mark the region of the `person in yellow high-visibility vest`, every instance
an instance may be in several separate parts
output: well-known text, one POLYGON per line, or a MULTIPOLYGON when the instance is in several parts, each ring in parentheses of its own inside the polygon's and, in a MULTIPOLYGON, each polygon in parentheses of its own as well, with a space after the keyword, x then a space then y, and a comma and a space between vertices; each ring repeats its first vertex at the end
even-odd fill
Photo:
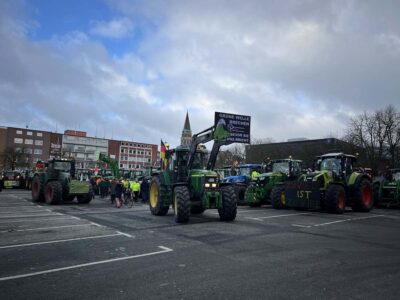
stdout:
POLYGON ((252 180, 256 179, 256 177, 260 174, 257 170, 253 170, 251 174, 251 178, 252 180))
POLYGON ((140 184, 135 177, 134 180, 131 182, 130 187, 132 191, 135 203, 136 202, 138 202, 138 200, 140 189, 140 184))

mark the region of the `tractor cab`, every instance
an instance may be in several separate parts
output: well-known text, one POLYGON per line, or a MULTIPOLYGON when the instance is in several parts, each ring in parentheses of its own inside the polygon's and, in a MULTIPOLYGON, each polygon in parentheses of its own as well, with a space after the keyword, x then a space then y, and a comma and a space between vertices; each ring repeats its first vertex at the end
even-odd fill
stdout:
POLYGON ((319 171, 327 171, 334 178, 338 177, 344 179, 350 176, 353 172, 353 166, 356 161, 356 157, 352 155, 341 153, 329 153, 319 157, 319 171))
MULTIPOLYGON (((189 157, 189 148, 185 147, 178 147, 175 149, 169 150, 166 155, 169 162, 168 166, 168 170, 174 173, 173 174, 174 182, 187 182, 189 173, 189 170, 187 166, 189 157)), ((208 154, 207 150, 203 149, 198 149, 194 154, 192 166, 192 169, 197 170, 199 169, 202 170, 206 168, 208 158, 208 154)))

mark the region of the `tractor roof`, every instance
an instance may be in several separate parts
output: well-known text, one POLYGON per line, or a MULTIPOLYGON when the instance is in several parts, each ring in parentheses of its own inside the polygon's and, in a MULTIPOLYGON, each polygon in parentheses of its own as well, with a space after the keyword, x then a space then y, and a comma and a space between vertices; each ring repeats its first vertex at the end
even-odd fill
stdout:
POLYGON ((260 164, 242 164, 237 167, 239 168, 249 168, 247 167, 251 168, 255 168, 263 166, 260 164))
POLYGON ((350 158, 355 161, 357 159, 356 156, 348 154, 346 154, 342 152, 337 152, 335 153, 329 153, 316 157, 319 158, 323 159, 326 158, 341 158, 346 157, 350 158))
POLYGON ((302 160, 290 159, 272 159, 274 160, 269 161, 273 163, 280 162, 290 162, 288 161, 300 162, 301 164, 302 160))

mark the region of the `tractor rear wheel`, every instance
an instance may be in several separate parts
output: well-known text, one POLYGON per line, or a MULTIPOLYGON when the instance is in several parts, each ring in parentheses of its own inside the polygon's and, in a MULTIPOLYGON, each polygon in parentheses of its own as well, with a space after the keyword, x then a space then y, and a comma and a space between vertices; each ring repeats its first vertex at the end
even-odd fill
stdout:
POLYGON ((245 197, 246 187, 245 185, 240 184, 236 184, 235 186, 235 190, 237 201, 237 205, 246 205, 245 197))
POLYGON ((358 182, 355 187, 354 202, 353 209, 354 211, 363 212, 368 212, 372 209, 373 205, 373 195, 371 182, 368 179, 364 178, 358 182))
POLYGON ((286 208, 286 200, 285 187, 282 185, 278 185, 273 188, 271 192, 271 203, 273 208, 278 209, 282 209, 286 208))
POLYGON ((189 191, 187 186, 178 186, 174 188, 173 200, 174 214, 175 218, 175 222, 180 223, 184 223, 188 222, 190 216, 191 208, 189 191))
POLYGON ((47 183, 45 187, 45 200, 47 204, 58 204, 61 202, 62 198, 62 185, 60 182, 56 181, 51 181, 47 183))
POLYGON ((169 209, 169 202, 168 205, 164 204, 162 200, 166 193, 165 189, 161 184, 158 176, 154 176, 151 181, 149 191, 150 191, 149 196, 149 206, 150 210, 153 215, 162 216, 166 215, 169 209))
POLYGON ((334 184, 333 185, 329 185, 326 191, 325 195, 324 206, 326 210, 330 213, 342 214, 345 210, 346 204, 346 195, 343 185, 334 184))
POLYGON ((235 219, 236 218, 237 210, 237 200, 234 187, 229 185, 221 187, 222 197, 222 207, 218 209, 219 217, 220 215, 220 220, 225 221, 231 221, 235 219))
POLYGON ((32 201, 35 202, 43 202, 44 200, 44 188, 39 177, 40 176, 34 176, 32 180, 32 201))

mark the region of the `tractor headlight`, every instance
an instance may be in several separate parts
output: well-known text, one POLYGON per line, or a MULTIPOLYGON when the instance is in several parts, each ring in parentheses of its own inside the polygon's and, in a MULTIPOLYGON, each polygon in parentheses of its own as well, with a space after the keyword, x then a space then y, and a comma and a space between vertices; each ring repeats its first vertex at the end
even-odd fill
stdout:
POLYGON ((206 177, 205 180, 204 187, 207 188, 216 188, 217 186, 217 178, 213 177, 206 177))

